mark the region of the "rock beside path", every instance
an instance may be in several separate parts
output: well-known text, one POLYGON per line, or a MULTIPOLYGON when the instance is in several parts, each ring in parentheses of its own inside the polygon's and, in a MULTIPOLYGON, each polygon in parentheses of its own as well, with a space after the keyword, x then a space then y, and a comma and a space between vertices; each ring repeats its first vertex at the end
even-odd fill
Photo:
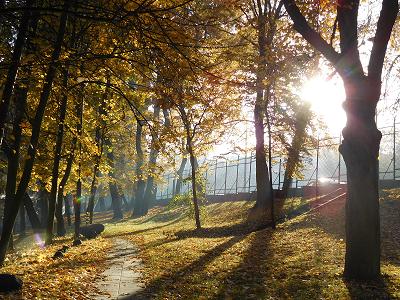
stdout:
POLYGON ((23 283, 21 279, 14 275, 3 273, 5 274, 0 274, 0 292, 5 293, 15 292, 20 290, 22 287, 23 283))

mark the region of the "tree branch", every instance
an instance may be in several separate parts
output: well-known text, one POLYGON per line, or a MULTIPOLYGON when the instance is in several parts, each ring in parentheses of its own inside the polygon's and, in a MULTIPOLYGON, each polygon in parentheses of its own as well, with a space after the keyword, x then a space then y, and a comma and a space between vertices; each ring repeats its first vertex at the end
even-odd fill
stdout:
POLYGON ((382 0, 382 7, 380 15, 378 22, 368 67, 368 76, 372 76, 380 79, 381 77, 384 59, 386 53, 387 47, 390 37, 399 9, 398 0, 382 0))
POLYGON ((287 12, 291 18, 294 24, 294 29, 299 33, 316 49, 323 54, 326 59, 336 68, 339 68, 338 63, 340 59, 340 54, 335 51, 333 47, 326 42, 313 28, 312 29, 303 15, 300 11, 294 0, 282 0, 283 3, 287 12))

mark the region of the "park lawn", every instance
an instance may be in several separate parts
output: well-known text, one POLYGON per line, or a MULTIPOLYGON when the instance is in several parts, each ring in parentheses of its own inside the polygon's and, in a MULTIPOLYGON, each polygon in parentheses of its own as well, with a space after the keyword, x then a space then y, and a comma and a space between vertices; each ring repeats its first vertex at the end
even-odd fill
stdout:
POLYGON ((308 299, 392 299, 400 298, 400 217, 400 192, 385 197, 381 202, 382 226, 382 281, 364 284, 344 281, 342 277, 344 258, 344 232, 343 205, 329 205, 308 215, 303 215, 281 224, 274 231, 268 228, 250 232, 248 227, 242 224, 246 219, 253 202, 235 202, 206 205, 207 214, 203 221, 203 230, 199 232, 194 231, 194 221, 185 217, 184 208, 170 210, 158 208, 153 209, 147 217, 108 225, 104 237, 118 237, 130 240, 139 246, 141 257, 144 263, 142 269, 142 281, 147 285, 143 293, 157 299, 308 299))
POLYGON ((16 251, 8 255, 4 267, 0 268, 0 273, 11 273, 16 275, 23 280, 23 287, 21 292, 17 294, 0 294, 0 299, 90 299, 89 295, 96 290, 92 283, 95 275, 101 273, 105 268, 107 263, 106 258, 108 250, 112 245, 111 241, 100 237, 93 240, 83 241, 81 246, 72 247, 72 235, 70 234, 62 238, 56 238, 53 245, 45 247, 41 247, 32 240, 35 236, 28 236, 21 242, 16 242, 16 251), (70 247, 65 253, 64 257, 56 259, 52 258, 56 251, 65 245, 70 247))

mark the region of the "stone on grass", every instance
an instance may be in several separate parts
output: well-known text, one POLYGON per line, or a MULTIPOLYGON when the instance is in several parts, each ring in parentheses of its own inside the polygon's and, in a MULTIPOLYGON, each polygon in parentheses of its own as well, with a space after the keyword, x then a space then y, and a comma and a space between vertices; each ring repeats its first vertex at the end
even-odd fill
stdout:
POLYGON ((5 274, 0 274, 0 292, 5 293, 14 292, 19 291, 22 287, 23 283, 21 279, 14 275, 3 273, 5 274))
POLYGON ((80 228, 80 234, 84 236, 85 238, 90 239, 97 237, 100 233, 104 231, 104 227, 105 228, 103 224, 89 224, 91 225, 84 226, 80 228))

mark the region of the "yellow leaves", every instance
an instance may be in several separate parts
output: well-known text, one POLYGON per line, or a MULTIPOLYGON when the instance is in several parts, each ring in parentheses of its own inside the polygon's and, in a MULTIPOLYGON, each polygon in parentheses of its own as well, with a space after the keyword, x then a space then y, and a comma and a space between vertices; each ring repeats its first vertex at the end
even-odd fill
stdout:
MULTIPOLYGON (((72 243, 70 238, 61 238, 56 240, 54 245, 42 249, 38 247, 31 248, 31 250, 26 249, 10 255, 10 259, 5 267, 1 268, 1 272, 8 272, 16 274, 22 278, 24 282, 22 293, 22 299, 86 299, 93 290, 91 283, 96 274, 103 270, 106 259, 107 250, 111 246, 110 241, 100 238, 84 242, 80 247, 70 247, 63 258, 53 260, 52 257, 57 249, 66 244, 70 246, 72 243)), ((26 241, 26 247, 31 247, 31 241, 26 241)))

